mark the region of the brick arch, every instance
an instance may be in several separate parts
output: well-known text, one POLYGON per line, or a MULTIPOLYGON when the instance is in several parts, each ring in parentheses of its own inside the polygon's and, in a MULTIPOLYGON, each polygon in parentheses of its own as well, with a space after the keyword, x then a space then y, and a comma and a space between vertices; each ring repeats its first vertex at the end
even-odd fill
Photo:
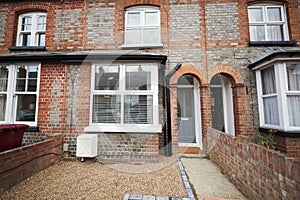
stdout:
POLYGON ((170 81, 170 85, 175 84, 177 84, 179 78, 184 75, 188 74, 192 75, 198 80, 200 85, 202 85, 207 84, 207 80, 204 77, 202 72, 197 68, 193 66, 183 66, 179 68, 171 78, 170 81))
POLYGON ((27 12, 46 12, 51 9, 50 8, 49 5, 43 2, 35 2, 37 3, 26 4, 14 5, 16 6, 11 9, 17 14, 21 14, 27 12))
POLYGON ((124 4, 124 8, 126 9, 131 7, 140 6, 155 6, 160 7, 161 3, 159 0, 155 0, 150 2, 147 0, 141 0, 137 1, 126 1, 124 4))
POLYGON ((251 3, 251 5, 255 4, 266 3, 266 2, 271 3, 285 3, 286 5, 287 1, 288 0, 274 0, 268 1, 254 0, 249 0, 246 2, 250 5, 251 3))
POLYGON ((234 68, 229 66, 223 65, 219 65, 214 67, 210 69, 209 69, 208 73, 208 77, 209 83, 213 77, 218 74, 222 74, 228 77, 232 83, 232 85, 244 85, 244 80, 239 71, 234 68))

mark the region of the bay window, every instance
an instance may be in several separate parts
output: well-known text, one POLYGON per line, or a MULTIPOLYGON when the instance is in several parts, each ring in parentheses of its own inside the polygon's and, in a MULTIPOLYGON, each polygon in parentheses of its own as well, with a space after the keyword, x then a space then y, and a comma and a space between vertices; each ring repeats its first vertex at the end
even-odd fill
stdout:
POLYGON ((38 100, 39 82, 39 78, 40 64, 23 64, 21 65, 1 65, 0 68, 0 123, 22 123, 27 124, 33 126, 37 126, 37 110, 38 100))
POLYGON ((253 5, 248 7, 249 31, 250 29, 250 41, 285 41, 289 40, 288 34, 287 21, 285 10, 285 8, 283 5, 269 4, 259 4, 253 5))
POLYGON ((158 66, 155 64, 114 64, 108 65, 96 64, 92 66, 92 84, 91 107, 91 119, 90 126, 85 128, 85 131, 121 132, 155 132, 160 131, 160 126, 158 123, 158 66))
POLYGON ((258 91, 260 118, 261 127, 266 128, 272 128, 277 129, 283 131, 300 131, 300 63, 294 62, 278 62, 263 68, 256 71, 258 91))

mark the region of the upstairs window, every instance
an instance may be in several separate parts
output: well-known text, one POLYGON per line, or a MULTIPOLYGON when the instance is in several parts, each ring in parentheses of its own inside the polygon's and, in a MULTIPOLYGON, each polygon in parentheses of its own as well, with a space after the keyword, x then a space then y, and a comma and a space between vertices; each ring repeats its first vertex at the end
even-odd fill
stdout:
POLYGON ((160 10, 156 7, 135 7, 126 10, 125 15, 125 46, 156 46, 160 45, 160 10))
POLYGON ((288 36, 287 21, 285 10, 285 7, 282 5, 274 5, 270 4, 266 5, 262 5, 258 5, 248 6, 248 14, 250 34, 250 41, 287 41, 289 40, 288 36))
POLYGON ((17 46, 26 46, 24 47, 33 46, 45 46, 45 42, 46 24, 46 13, 40 12, 29 12, 31 13, 26 13, 19 15, 18 26, 17 42, 17 46))

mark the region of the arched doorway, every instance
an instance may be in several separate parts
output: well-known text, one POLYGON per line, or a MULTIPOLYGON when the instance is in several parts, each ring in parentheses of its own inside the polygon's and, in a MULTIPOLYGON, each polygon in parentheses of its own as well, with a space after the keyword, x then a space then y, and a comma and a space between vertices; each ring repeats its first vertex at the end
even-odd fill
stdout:
POLYGON ((202 142, 201 123, 200 100, 200 94, 199 83, 197 79, 191 75, 183 75, 178 79, 177 86, 177 104, 178 113, 177 111, 178 121, 178 142, 179 146, 194 147, 200 147, 202 150, 202 142))

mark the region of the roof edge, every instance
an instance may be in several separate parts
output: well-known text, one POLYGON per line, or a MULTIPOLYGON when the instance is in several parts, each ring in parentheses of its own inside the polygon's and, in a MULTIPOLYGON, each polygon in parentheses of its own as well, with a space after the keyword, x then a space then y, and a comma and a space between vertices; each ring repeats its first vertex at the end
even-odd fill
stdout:
POLYGON ((279 50, 270 52, 262 56, 255 59, 250 60, 251 62, 248 66, 248 68, 252 69, 259 65, 260 65, 266 62, 271 61, 276 58, 278 58, 278 57, 283 59, 285 58, 289 59, 296 58, 294 59, 300 58, 300 48, 295 48, 297 49, 279 50))
POLYGON ((29 53, 3 54, 0 54, 0 58, 1 62, 6 62, 25 61, 37 61, 72 62, 79 62, 81 63, 86 62, 109 61, 111 62, 116 61, 124 61, 155 62, 153 61, 159 62, 162 64, 166 64, 167 57, 166 55, 148 54, 128 54, 112 53, 78 52, 31 52, 29 53))

